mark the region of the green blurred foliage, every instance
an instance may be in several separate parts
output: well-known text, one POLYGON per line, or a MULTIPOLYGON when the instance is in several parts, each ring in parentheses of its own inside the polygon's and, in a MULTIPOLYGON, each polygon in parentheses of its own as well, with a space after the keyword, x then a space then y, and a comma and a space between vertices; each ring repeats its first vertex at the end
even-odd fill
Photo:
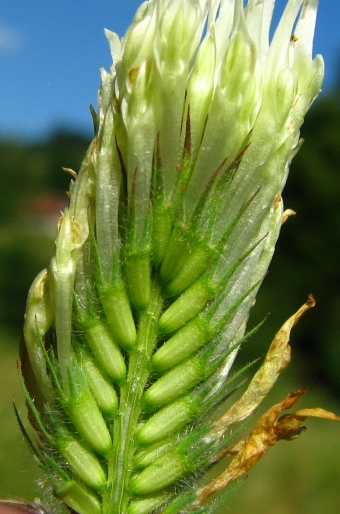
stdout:
POLYGON ((0 141, 0 171, 1 189, 0 218, 2 222, 12 220, 20 209, 20 204, 26 199, 43 192, 52 191, 63 193, 69 184, 69 177, 62 171, 62 167, 67 167, 77 171, 82 160, 89 141, 82 135, 73 133, 61 128, 55 131, 47 140, 31 144, 25 144, 19 141, 0 141))
POLYGON ((28 289, 35 275, 42 269, 48 265, 54 249, 54 238, 61 207, 67 206, 66 191, 70 182, 70 176, 61 169, 67 167, 78 171, 79 167, 89 143, 88 139, 80 135, 58 129, 45 141, 32 144, 26 144, 15 141, 0 141, 0 181, 1 185, 0 222, 0 325, 16 329, 22 325, 23 316, 28 289))

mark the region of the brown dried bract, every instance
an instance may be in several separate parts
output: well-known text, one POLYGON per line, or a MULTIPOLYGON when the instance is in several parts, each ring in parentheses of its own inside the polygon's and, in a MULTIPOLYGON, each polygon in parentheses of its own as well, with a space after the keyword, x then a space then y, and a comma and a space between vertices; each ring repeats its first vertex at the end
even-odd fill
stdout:
POLYGON ((250 435, 246 440, 238 442, 237 444, 229 449, 228 454, 237 454, 228 467, 219 477, 199 491, 195 505, 201 505, 214 493, 219 491, 231 482, 237 479, 249 471, 266 452, 271 447, 279 440, 292 440, 299 436, 306 428, 301 425, 308 416, 318 417, 331 420, 340 420, 340 417, 332 413, 319 408, 309 409, 301 409, 292 414, 288 414, 278 418, 282 411, 293 406, 306 391, 304 388, 289 394, 283 401, 273 406, 259 419, 250 435))
POLYGON ((297 215, 296 214, 296 212, 294 210, 290 209, 286 209, 283 213, 282 217, 282 221, 281 223, 282 225, 287 221, 289 217, 297 215))
POLYGON ((211 438, 221 437, 231 425, 244 419, 251 415, 262 401, 271 389, 276 381, 279 375, 289 364, 291 360, 291 348, 289 344, 290 332, 305 312, 315 305, 315 301, 312 295, 309 295, 306 303, 292 316, 288 319, 277 333, 269 349, 262 365, 254 376, 245 392, 239 400, 233 404, 229 410, 215 423, 211 433, 211 438))

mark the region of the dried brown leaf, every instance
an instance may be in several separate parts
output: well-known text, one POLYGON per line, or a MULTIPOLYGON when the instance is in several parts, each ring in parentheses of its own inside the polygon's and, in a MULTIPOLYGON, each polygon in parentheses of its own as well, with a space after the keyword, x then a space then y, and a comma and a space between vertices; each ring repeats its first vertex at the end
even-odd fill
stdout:
POLYGON ((292 414, 288 414, 281 417, 278 422, 278 429, 279 433, 277 439, 291 440, 299 436, 301 432, 305 430, 305 427, 300 427, 307 417, 315 417, 329 420, 333 420, 340 421, 340 417, 331 412, 325 410, 321 408, 310 408, 308 409, 301 409, 292 414))
POLYGON ((291 360, 291 348, 289 344, 290 332, 305 312, 315 305, 315 301, 312 295, 309 295, 306 303, 292 316, 288 319, 277 333, 270 347, 262 365, 254 376, 245 392, 239 400, 233 404, 229 410, 218 420, 216 421, 212 430, 208 437, 212 439, 217 437, 221 437, 231 425, 244 419, 251 415, 272 388, 279 375, 289 364, 291 360))
POLYGON ((272 407, 259 419, 250 435, 246 440, 226 470, 216 479, 199 491, 197 501, 201 505, 214 493, 218 491, 250 470, 269 448, 275 444, 278 436, 277 423, 277 419, 282 410, 289 408, 294 405, 301 395, 304 394, 305 390, 300 390, 295 393, 290 394, 281 402, 272 407))
POLYGON ((231 482, 237 479, 249 471, 266 452, 271 447, 279 440, 292 440, 299 436, 306 428, 301 425, 307 416, 312 416, 332 420, 340 420, 339 416, 320 408, 308 409, 301 409, 292 414, 285 415, 278 419, 281 412, 293 406, 307 390, 303 388, 294 393, 290 393, 283 401, 270 408, 258 421, 249 437, 244 441, 240 441, 235 445, 229 449, 228 454, 236 454, 227 469, 216 479, 199 491, 195 502, 195 506, 201 505, 214 493, 222 489, 231 482))

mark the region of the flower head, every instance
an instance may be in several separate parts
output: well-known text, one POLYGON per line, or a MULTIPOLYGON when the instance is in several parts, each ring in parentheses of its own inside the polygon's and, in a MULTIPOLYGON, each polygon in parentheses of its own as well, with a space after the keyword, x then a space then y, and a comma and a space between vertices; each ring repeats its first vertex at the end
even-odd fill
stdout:
MULTIPOLYGON (((225 478, 200 491, 181 482, 183 477, 208 468, 231 450, 228 428, 251 414, 289 361, 288 333, 301 314, 314 304, 312 299, 280 330, 259 372, 253 378, 245 395, 216 423, 209 421, 209 413, 226 398, 236 377, 228 377, 239 346, 251 333, 245 334, 249 311, 271 259, 282 221, 282 193, 290 162, 299 147, 299 131, 305 114, 320 89, 323 76, 322 57, 312 58, 312 45, 318 0, 289 0, 271 42, 269 37, 274 0, 250 0, 245 8, 242 0, 151 0, 142 4, 122 41, 116 34, 106 31, 114 61, 109 73, 103 69, 97 113, 93 113, 96 132, 78 175, 69 188, 70 206, 63 214, 58 227, 55 258, 33 283, 28 299, 24 332, 27 354, 23 353, 23 387, 34 425, 42 442, 30 442, 40 463, 52 481, 55 495, 79 514, 145 514, 153 512, 213 512, 215 507, 202 507, 208 496, 248 470, 245 460, 264 433, 257 429, 225 478)), ((301 392, 274 407, 265 418, 267 434, 282 434, 273 428, 279 412, 296 401, 301 392)), ((294 429, 297 434, 300 418, 294 419, 294 429)), ((282 423, 279 429, 287 435, 288 427, 282 423)))

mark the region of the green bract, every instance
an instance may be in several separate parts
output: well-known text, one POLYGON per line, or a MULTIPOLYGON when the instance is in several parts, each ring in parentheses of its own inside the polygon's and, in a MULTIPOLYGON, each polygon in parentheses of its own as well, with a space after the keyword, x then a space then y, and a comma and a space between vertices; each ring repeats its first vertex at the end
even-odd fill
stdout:
POLYGON ((238 413, 231 422, 211 422, 210 415, 231 393, 238 383, 229 372, 241 343, 247 338, 246 327, 249 311, 272 257, 282 220, 282 193, 290 163, 299 146, 299 131, 305 114, 320 89, 323 76, 322 57, 311 58, 317 0, 289 0, 270 44, 269 35, 274 0, 250 0, 245 8, 242 0, 150 0, 141 5, 123 40, 106 30, 114 63, 109 72, 103 70, 97 112, 94 116, 95 135, 76 179, 71 181, 69 206, 62 215, 56 239, 56 251, 49 267, 36 278, 29 293, 25 321, 21 379, 37 438, 33 440, 23 427, 39 462, 50 479, 55 496, 78 514, 147 514, 153 512, 213 512, 217 505, 204 502, 194 479, 222 457, 232 442, 227 427, 249 415, 264 396, 255 392, 244 416, 238 413))

